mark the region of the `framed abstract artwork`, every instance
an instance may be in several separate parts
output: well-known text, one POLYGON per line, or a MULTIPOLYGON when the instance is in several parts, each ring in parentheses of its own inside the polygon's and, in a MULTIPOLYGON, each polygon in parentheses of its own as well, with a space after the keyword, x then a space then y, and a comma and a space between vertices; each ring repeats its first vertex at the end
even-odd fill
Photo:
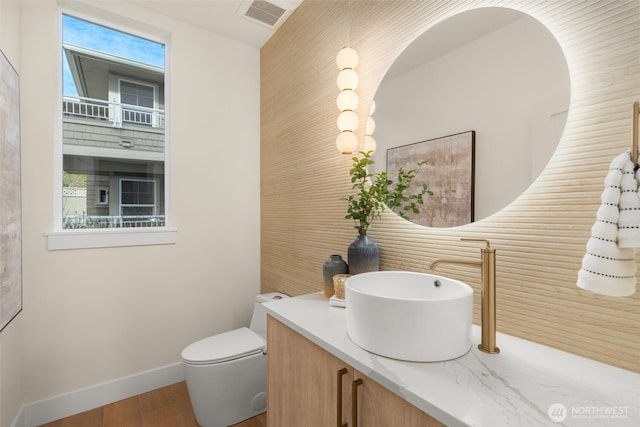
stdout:
POLYGON ((416 168, 420 161, 426 162, 419 170, 409 189, 408 194, 416 193, 425 182, 434 195, 424 197, 425 202, 418 214, 411 212, 405 212, 411 222, 418 224, 433 227, 451 227, 467 224, 474 221, 475 131, 469 131, 461 133, 387 149, 387 172, 394 180, 400 167, 404 167, 404 171, 416 168))
POLYGON ((21 247, 22 233, 20 143, 20 114, 19 91, 19 76, 2 51, 0 51, 0 332, 22 309, 22 251, 21 247))

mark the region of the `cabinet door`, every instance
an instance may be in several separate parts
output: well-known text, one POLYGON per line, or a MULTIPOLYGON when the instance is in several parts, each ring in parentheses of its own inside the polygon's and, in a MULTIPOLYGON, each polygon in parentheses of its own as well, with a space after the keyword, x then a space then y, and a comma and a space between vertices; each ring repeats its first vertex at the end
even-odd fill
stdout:
POLYGON ((350 389, 354 370, 337 358, 276 320, 269 316, 267 322, 268 352, 267 359, 268 385, 267 422, 269 426, 333 427, 338 425, 338 383, 342 382, 342 412, 340 423, 346 423, 350 418, 350 389), (339 375, 340 370, 345 375, 339 375))
POLYGON ((358 415, 358 425, 349 427, 387 427, 391 426, 414 427, 428 427, 445 426, 435 419, 358 371, 354 371, 355 379, 362 379, 361 385, 357 387, 358 415))

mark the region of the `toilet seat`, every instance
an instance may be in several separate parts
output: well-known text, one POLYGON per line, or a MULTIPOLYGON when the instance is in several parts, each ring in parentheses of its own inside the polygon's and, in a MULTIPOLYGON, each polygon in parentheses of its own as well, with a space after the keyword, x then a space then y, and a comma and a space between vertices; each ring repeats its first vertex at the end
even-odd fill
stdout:
POLYGON ((192 365, 204 365, 221 363, 249 356, 263 352, 265 346, 265 342, 262 337, 250 330, 249 328, 245 327, 211 336, 198 341, 186 347, 182 353, 182 358, 184 363, 192 365))

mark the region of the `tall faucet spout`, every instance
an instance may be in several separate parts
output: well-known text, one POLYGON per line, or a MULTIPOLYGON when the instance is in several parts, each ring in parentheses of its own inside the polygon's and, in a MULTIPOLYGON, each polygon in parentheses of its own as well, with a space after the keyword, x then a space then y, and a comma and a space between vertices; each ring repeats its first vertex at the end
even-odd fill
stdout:
POLYGON ((481 250, 481 261, 462 260, 436 259, 430 264, 430 270, 434 271, 439 264, 469 265, 480 266, 481 270, 481 325, 482 333, 481 344, 477 346, 481 351, 492 354, 496 354, 500 352, 499 348, 496 345, 496 272, 495 249, 491 248, 488 240, 482 239, 462 238, 463 241, 479 241, 486 242, 486 247, 481 250))
POLYGON ((430 270, 435 271, 436 267, 440 264, 466 265, 481 266, 481 262, 480 261, 458 260, 449 260, 440 258, 433 260, 430 266, 430 270))

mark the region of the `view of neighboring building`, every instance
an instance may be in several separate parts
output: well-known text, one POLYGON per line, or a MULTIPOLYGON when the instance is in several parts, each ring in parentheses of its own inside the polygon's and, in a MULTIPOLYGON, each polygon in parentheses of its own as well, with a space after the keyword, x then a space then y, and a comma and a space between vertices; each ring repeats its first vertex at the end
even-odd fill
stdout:
POLYGON ((164 68, 135 61, 84 47, 63 43, 63 49, 78 95, 63 94, 63 169, 66 177, 63 189, 63 228, 99 228, 164 226, 165 156, 164 68))

